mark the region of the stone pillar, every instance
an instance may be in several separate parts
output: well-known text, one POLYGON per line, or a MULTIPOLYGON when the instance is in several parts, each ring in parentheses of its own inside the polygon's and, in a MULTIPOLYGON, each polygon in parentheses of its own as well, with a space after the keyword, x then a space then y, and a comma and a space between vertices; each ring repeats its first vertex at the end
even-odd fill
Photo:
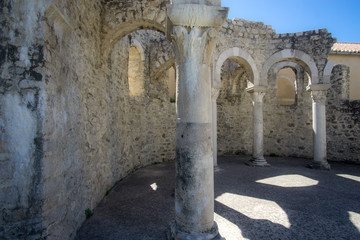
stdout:
POLYGON ((332 86, 329 84, 318 84, 314 85, 310 85, 306 90, 311 91, 312 100, 313 132, 314 155, 312 163, 309 164, 308 167, 318 169, 330 170, 330 166, 327 161, 326 138, 326 91, 332 86))
POLYGON ((172 38, 176 60, 176 64, 178 76, 177 86, 176 133, 176 166, 175 203, 175 221, 172 225, 167 237, 171 239, 215 239, 219 238, 217 226, 214 220, 214 174, 213 169, 211 99, 211 56, 216 43, 216 39, 219 29, 227 18, 228 8, 220 8, 221 0, 174 0, 167 7, 168 22, 167 26, 168 34, 172 38))
POLYGON ((217 99, 219 95, 220 89, 216 88, 212 88, 212 135, 213 149, 213 153, 214 167, 217 167, 217 99))
POLYGON ((266 87, 260 86, 253 86, 255 87, 248 88, 247 91, 251 96, 253 104, 253 118, 254 126, 253 149, 253 157, 248 163, 249 166, 259 166, 263 167, 266 166, 270 166, 265 159, 263 155, 264 154, 263 145, 264 145, 263 140, 264 137, 263 132, 263 100, 266 91, 266 87))

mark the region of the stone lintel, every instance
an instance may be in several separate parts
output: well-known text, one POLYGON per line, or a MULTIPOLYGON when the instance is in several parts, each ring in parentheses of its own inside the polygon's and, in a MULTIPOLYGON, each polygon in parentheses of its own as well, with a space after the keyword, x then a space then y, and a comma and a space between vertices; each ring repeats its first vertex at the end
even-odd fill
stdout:
POLYGON ((261 86, 262 85, 258 86, 254 86, 247 88, 246 89, 247 92, 251 94, 251 93, 258 92, 266 92, 267 88, 266 86, 261 86))
POLYGON ((309 91, 325 91, 329 89, 330 89, 331 85, 332 84, 312 84, 309 86, 307 86, 306 90, 309 91))

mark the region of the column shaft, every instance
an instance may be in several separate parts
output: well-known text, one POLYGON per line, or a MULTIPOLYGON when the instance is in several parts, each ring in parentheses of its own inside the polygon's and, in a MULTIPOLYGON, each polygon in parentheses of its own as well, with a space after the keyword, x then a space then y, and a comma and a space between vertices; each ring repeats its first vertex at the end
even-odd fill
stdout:
POLYGON ((326 144, 327 146, 326 137, 326 90, 312 90, 311 92, 313 103, 312 102, 313 120, 313 127, 314 155, 313 162, 307 166, 312 168, 329 170, 330 166, 327 161, 327 153, 326 144))
POLYGON ((171 38, 173 42, 177 68, 177 93, 176 148, 176 173, 175 196, 175 223, 171 225, 171 229, 168 239, 200 239, 219 239, 217 226, 214 220, 214 178, 213 141, 212 109, 211 86, 211 69, 210 69, 212 53, 216 43, 216 38, 219 29, 227 17, 228 9, 219 7, 221 0, 207 2, 196 0, 189 1, 185 0, 177 0, 168 6, 168 28, 171 28, 171 38), (202 18, 197 16, 201 12, 202 18))
POLYGON ((253 166, 271 166, 267 162, 264 157, 264 137, 263 126, 263 99, 265 95, 265 87, 256 86, 247 90, 251 95, 253 103, 253 119, 254 125, 253 148, 253 158, 249 161, 248 165, 253 166))
POLYGON ((194 62, 187 62, 179 66, 178 96, 177 105, 178 110, 177 115, 176 138, 176 183, 175 196, 176 224, 183 232, 205 232, 210 230, 214 224, 214 190, 213 175, 212 132, 211 117, 208 112, 211 112, 211 95, 210 70, 209 66, 194 62))

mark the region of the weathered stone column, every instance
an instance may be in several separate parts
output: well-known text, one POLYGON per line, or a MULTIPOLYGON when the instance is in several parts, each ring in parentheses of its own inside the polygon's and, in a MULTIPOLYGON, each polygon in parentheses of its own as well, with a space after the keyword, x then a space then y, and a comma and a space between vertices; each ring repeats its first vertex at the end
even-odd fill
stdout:
POLYGON ((314 85, 310 85, 307 90, 311 91, 312 101, 313 99, 312 106, 313 117, 314 151, 314 155, 313 162, 307 166, 311 168, 318 169, 330 170, 330 166, 327 160, 327 155, 326 144, 327 146, 326 137, 326 91, 332 86, 329 84, 318 84, 314 85))
POLYGON ((210 67, 212 53, 215 46, 218 31, 227 17, 228 8, 221 8, 221 0, 173 0, 171 4, 167 6, 168 22, 168 30, 171 35, 175 52, 178 77, 177 86, 176 159, 175 210, 175 223, 171 225, 171 230, 167 236, 171 239, 214 239, 219 238, 217 226, 214 220, 214 182, 212 145, 211 88, 211 71, 210 67))
POLYGON ((254 125, 253 148, 253 155, 252 159, 248 163, 248 165, 253 166, 270 166, 265 159, 263 155, 264 154, 263 145, 264 145, 263 140, 264 136, 263 133, 263 100, 266 91, 266 87, 260 86, 253 86, 255 87, 248 88, 247 91, 251 96, 253 104, 253 119, 254 125))
POLYGON ((212 135, 213 149, 213 153, 214 167, 217 167, 217 99, 219 95, 220 89, 216 88, 212 88, 212 135))

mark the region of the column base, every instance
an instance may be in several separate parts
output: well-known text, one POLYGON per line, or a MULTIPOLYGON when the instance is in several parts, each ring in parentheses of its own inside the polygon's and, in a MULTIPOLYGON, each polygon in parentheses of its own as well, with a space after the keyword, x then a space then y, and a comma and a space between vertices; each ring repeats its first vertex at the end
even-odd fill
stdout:
POLYGON ((313 162, 309 163, 306 167, 313 169, 322 170, 328 170, 328 172, 331 168, 330 165, 327 161, 321 162, 315 161, 311 161, 313 162))
POLYGON ((271 165, 267 163, 267 162, 264 157, 260 157, 258 158, 252 158, 248 163, 247 161, 246 165, 254 167, 270 167, 271 165))
POLYGON ((218 231, 218 227, 215 221, 214 225, 210 231, 205 233, 189 233, 183 232, 178 229, 177 228, 175 221, 171 222, 168 228, 167 233, 167 239, 170 240, 220 240, 222 239, 218 231))

